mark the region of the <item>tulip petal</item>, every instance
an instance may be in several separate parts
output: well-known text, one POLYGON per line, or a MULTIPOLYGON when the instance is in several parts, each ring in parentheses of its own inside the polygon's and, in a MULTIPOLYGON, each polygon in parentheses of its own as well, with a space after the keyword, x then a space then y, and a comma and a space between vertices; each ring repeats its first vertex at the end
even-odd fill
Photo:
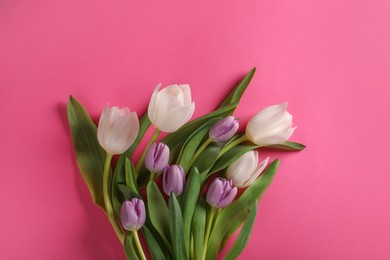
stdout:
POLYGON ((243 155, 238 159, 235 161, 228 167, 226 175, 228 179, 231 179, 234 185, 239 187, 243 186, 245 182, 249 179, 251 175, 254 171, 256 169, 258 160, 258 156, 256 151, 249 151, 243 155))
POLYGON ((181 84, 180 86, 179 84, 179 89, 180 87, 182 91, 184 96, 184 103, 182 104, 187 105, 191 104, 192 98, 191 94, 190 85, 186 84, 181 84))
POLYGON ((164 117, 159 120, 159 129, 164 132, 173 132, 180 128, 183 125, 190 119, 195 109, 195 103, 193 102, 188 106, 180 107, 176 107, 167 112, 164 117))
POLYGON ((149 103, 148 110, 148 116, 150 121, 154 124, 156 120, 156 108, 158 93, 161 86, 161 83, 159 83, 155 89, 152 95, 151 99, 149 103))
POLYGON ((139 124, 137 115, 134 111, 133 113, 123 116, 113 123, 110 133, 106 140, 106 146, 109 147, 111 154, 118 154, 122 153, 128 149, 134 141, 137 136, 139 129, 139 124))
POLYGON ((105 148, 105 140, 108 134, 110 126, 110 117, 109 119, 110 110, 108 107, 108 105, 106 105, 103 110, 100 117, 97 132, 97 136, 99 144, 104 148, 105 148))
POLYGON ((250 178, 245 182, 243 186, 242 186, 238 188, 243 188, 248 186, 253 183, 264 170, 266 167, 270 158, 271 157, 268 157, 260 163, 257 168, 252 174, 250 178))

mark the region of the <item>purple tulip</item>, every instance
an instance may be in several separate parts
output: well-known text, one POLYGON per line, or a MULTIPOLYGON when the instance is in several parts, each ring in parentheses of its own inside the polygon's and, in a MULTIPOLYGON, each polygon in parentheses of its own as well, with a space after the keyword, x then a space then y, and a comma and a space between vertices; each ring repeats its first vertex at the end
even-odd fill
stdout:
POLYGON ((126 201, 122 204, 120 212, 121 218, 121 223, 124 229, 130 231, 135 231, 139 229, 144 226, 146 216, 145 207, 143 200, 136 198, 134 198, 129 201, 126 201))
POLYGON ((145 161, 145 165, 148 170, 153 173, 157 173, 162 171, 168 164, 169 156, 170 153, 169 148, 166 144, 162 143, 153 143, 150 147, 146 154, 145 161))
POLYGON ((227 141, 235 135, 239 127, 239 124, 237 119, 233 116, 229 116, 227 117, 222 119, 218 121, 211 127, 209 132, 209 136, 213 141, 218 142, 225 142, 227 141))
POLYGON ((182 193, 185 181, 185 177, 183 168, 179 165, 172 165, 166 167, 163 172, 163 181, 162 179, 163 188, 164 192, 169 196, 172 192, 177 196, 181 194, 182 193))
POLYGON ((206 199, 207 203, 213 207, 218 208, 224 208, 230 204, 234 199, 237 193, 237 189, 236 187, 232 188, 232 181, 230 180, 225 179, 221 178, 216 178, 209 186, 206 199))

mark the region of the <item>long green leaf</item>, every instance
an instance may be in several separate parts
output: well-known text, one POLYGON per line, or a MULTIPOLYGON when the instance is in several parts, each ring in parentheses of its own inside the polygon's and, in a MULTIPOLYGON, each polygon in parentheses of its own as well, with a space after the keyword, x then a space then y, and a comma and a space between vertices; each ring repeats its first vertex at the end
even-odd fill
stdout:
POLYGON ((199 201, 199 203, 197 204, 193 218, 191 230, 192 230, 192 237, 194 246, 193 255, 195 260, 201 260, 202 258, 203 247, 204 241, 205 231, 207 207, 204 195, 199 201))
POLYGON ((201 190, 201 181, 198 169, 195 166, 192 170, 187 181, 186 180, 186 185, 184 191, 182 195, 183 213, 183 217, 184 235, 187 254, 188 254, 190 245, 190 236, 191 226, 192 220, 197 203, 199 194, 201 190))
POLYGON ((71 131, 75 153, 76 153, 77 163, 81 173, 90 191, 93 201, 104 210, 105 210, 104 204, 102 178, 103 178, 103 171, 106 153, 99 144, 97 138, 97 128, 85 109, 77 100, 70 96, 68 104, 68 119, 71 131))
POLYGON ((121 157, 118 161, 114 172, 112 180, 111 195, 112 202, 114 210, 115 213, 116 211, 117 217, 119 217, 119 213, 122 201, 120 199, 119 191, 118 186, 125 183, 125 176, 126 172, 125 171, 125 167, 126 157, 121 157))
POLYGON ((239 198, 226 208, 219 214, 214 226, 209 242, 209 247, 207 251, 207 259, 216 259, 218 252, 222 249, 223 241, 236 231, 242 224, 248 215, 250 209, 263 194, 272 181, 279 165, 279 160, 275 160, 259 178, 247 188, 247 189, 239 198), (229 226, 225 224, 229 222, 229 226))
POLYGON ((240 232, 237 238, 227 254, 224 259, 227 260, 235 260, 241 253, 244 249, 247 244, 252 231, 253 226, 255 221, 257 210, 257 203, 255 203, 253 207, 250 210, 250 212, 244 223, 240 232))
POLYGON ((178 162, 183 168, 185 172, 188 172, 189 165, 197 149, 201 143, 203 139, 207 136, 210 128, 214 123, 220 119, 221 118, 214 118, 208 121, 197 129, 188 137, 186 141, 183 145, 179 155, 178 162))
POLYGON ((183 229, 183 221, 180 206, 178 202, 174 193, 172 192, 169 199, 170 224, 170 228, 172 241, 173 251, 173 258, 177 260, 187 259, 186 249, 185 244, 183 229))
POLYGON ((148 182, 147 189, 148 209, 151 222, 161 236, 165 241, 170 241, 170 234, 169 221, 170 217, 169 210, 163 197, 157 186, 155 182, 148 182))
POLYGON ((263 147, 266 148, 270 148, 283 150, 298 151, 305 149, 306 146, 302 144, 295 142, 287 141, 283 143, 282 144, 269 146, 263 147))
POLYGON ((234 161, 247 152, 252 150, 258 148, 258 146, 252 143, 248 142, 237 145, 223 155, 221 158, 219 158, 210 171, 210 174, 222 170, 226 168, 234 162, 234 161))
POLYGON ((193 165, 193 167, 197 167, 200 173, 207 172, 214 165, 217 159, 219 154, 223 147, 223 144, 217 143, 212 143, 203 151, 195 161, 193 165))
POLYGON ((131 190, 139 195, 139 192, 138 187, 136 181, 135 168, 130 159, 126 158, 125 169, 125 182, 128 187, 130 187, 131 190))
POLYGON ((251 69, 246 75, 240 82, 226 98, 220 103, 219 108, 235 102, 239 102, 242 96, 250 82, 256 71, 256 68, 251 69))
POLYGON ((128 260, 138 260, 139 258, 137 254, 133 245, 133 235, 130 233, 126 233, 124 241, 124 247, 126 255, 128 260))
POLYGON ((151 255, 152 259, 156 260, 165 259, 166 259, 163 252, 160 247, 160 246, 149 229, 148 230, 147 226, 144 226, 142 229, 143 234, 147 243, 149 251, 151 255))

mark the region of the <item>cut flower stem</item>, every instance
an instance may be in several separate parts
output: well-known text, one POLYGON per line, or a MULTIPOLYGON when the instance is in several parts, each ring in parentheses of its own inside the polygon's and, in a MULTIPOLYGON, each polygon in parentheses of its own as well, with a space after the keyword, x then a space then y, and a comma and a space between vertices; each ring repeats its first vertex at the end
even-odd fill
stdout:
POLYGON ((114 212, 111 201, 110 194, 110 190, 112 179, 110 175, 110 166, 113 155, 108 153, 107 153, 104 167, 103 176, 103 194, 106 213, 118 237, 122 244, 123 244, 124 240, 124 236, 120 227, 115 217, 114 212))

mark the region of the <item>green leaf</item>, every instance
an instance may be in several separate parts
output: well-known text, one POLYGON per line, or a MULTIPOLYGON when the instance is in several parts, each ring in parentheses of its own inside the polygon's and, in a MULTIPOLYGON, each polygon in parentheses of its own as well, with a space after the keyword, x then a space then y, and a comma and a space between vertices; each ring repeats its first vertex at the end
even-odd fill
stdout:
POLYGON ((210 168, 214 165, 217 159, 219 154, 223 147, 223 144, 217 143, 212 143, 203 151, 195 161, 193 165, 193 167, 197 167, 200 173, 208 172, 210 168))
POLYGON ((150 120, 149 120, 147 112, 141 117, 140 121, 139 130, 137 137, 134 142, 129 149, 125 152, 123 153, 125 154, 130 158, 141 141, 146 132, 150 126, 151 124, 150 120))
POLYGON ((202 258, 203 246, 204 242, 205 230, 206 220, 207 210, 207 206, 205 201, 205 197, 203 195, 199 201, 199 203, 197 204, 193 218, 192 225, 192 231, 194 248, 193 252, 194 258, 196 260, 201 260, 202 258))
POLYGON ((168 135, 161 141, 166 144, 170 147, 170 154, 171 160, 178 157, 180 150, 184 143, 193 132, 198 128, 204 124, 211 119, 225 117, 232 114, 236 107, 237 107, 238 103, 233 103, 201 117, 189 122, 183 126, 175 132, 168 135))
POLYGON ((130 187, 131 190, 139 195, 139 192, 138 187, 136 182, 135 169, 135 168, 130 159, 126 158, 125 169, 125 182, 128 187, 130 187))
POLYGON ((68 119, 71 131, 75 153, 76 153, 77 163, 81 173, 90 191, 93 201, 104 210, 103 185, 102 186, 103 176, 103 171, 106 153, 99 144, 97 138, 97 128, 85 109, 77 100, 70 96, 68 104, 68 119))
POLYGON ((142 230, 143 234, 148 246, 149 251, 151 255, 152 259, 156 259, 157 260, 162 259, 166 259, 166 258, 158 243, 149 229, 145 226, 143 226, 142 230))
POLYGON ((220 212, 216 221, 209 240, 209 247, 207 251, 207 259, 216 259, 218 253, 222 248, 224 240, 231 236, 242 224, 248 215, 250 209, 261 197, 264 193, 266 189, 271 183, 279 165, 279 160, 275 160, 259 178, 249 186, 243 194, 235 201, 220 212), (229 222, 229 226, 225 224, 229 222))
POLYGON ((281 143, 283 144, 269 146, 263 147, 265 148, 269 148, 285 150, 296 151, 304 150, 305 149, 305 145, 295 142, 285 141, 287 142, 281 143))
POLYGON ((247 73, 247 74, 233 90, 224 100, 220 103, 219 108, 223 107, 227 105, 235 102, 239 102, 242 96, 250 82, 256 71, 256 68, 254 68, 247 73))
POLYGON ((210 174, 217 172, 226 168, 229 166, 236 160, 240 157, 247 152, 252 150, 258 148, 258 146, 252 143, 248 142, 244 143, 242 143, 234 147, 223 155, 221 158, 219 158, 210 171, 210 174))
POLYGON ((148 209, 151 222, 163 239, 166 242, 170 240, 170 234, 169 221, 170 217, 169 210, 163 197, 157 186, 155 182, 148 182, 147 189, 148 209))
POLYGON ((183 208, 183 217, 184 235, 187 254, 188 254, 190 245, 191 226, 192 220, 197 203, 199 194, 201 190, 201 181, 200 177, 199 172, 195 166, 189 175, 183 194, 181 196, 183 208))
POLYGON ((227 254, 224 259, 227 260, 235 260, 241 253, 247 244, 248 241, 252 231, 253 226, 255 221, 257 210, 257 203, 255 203, 253 207, 252 207, 248 216, 245 221, 243 226, 237 238, 227 254))
POLYGON ((182 166, 185 172, 188 172, 190 163, 199 146, 207 135, 208 135, 210 127, 221 118, 214 118, 208 121, 197 129, 189 136, 184 144, 183 144, 178 160, 177 159, 178 164, 182 166))
POLYGON ((111 193, 111 198, 113 206, 114 212, 115 212, 117 217, 119 218, 119 214, 121 205, 123 201, 121 201, 119 192, 118 187, 120 184, 124 184, 125 182, 125 162, 126 157, 124 155, 123 159, 122 157, 118 160, 113 176, 112 180, 111 193))
POLYGON ((188 259, 186 252, 183 229, 183 221, 180 206, 178 202, 174 193, 172 192, 169 199, 170 226, 173 250, 173 258, 178 260, 187 259, 188 259))
POLYGON ((127 232, 125 236, 124 243, 124 247, 126 255, 128 260, 136 260, 140 258, 138 256, 133 245, 133 236, 132 234, 127 232))

